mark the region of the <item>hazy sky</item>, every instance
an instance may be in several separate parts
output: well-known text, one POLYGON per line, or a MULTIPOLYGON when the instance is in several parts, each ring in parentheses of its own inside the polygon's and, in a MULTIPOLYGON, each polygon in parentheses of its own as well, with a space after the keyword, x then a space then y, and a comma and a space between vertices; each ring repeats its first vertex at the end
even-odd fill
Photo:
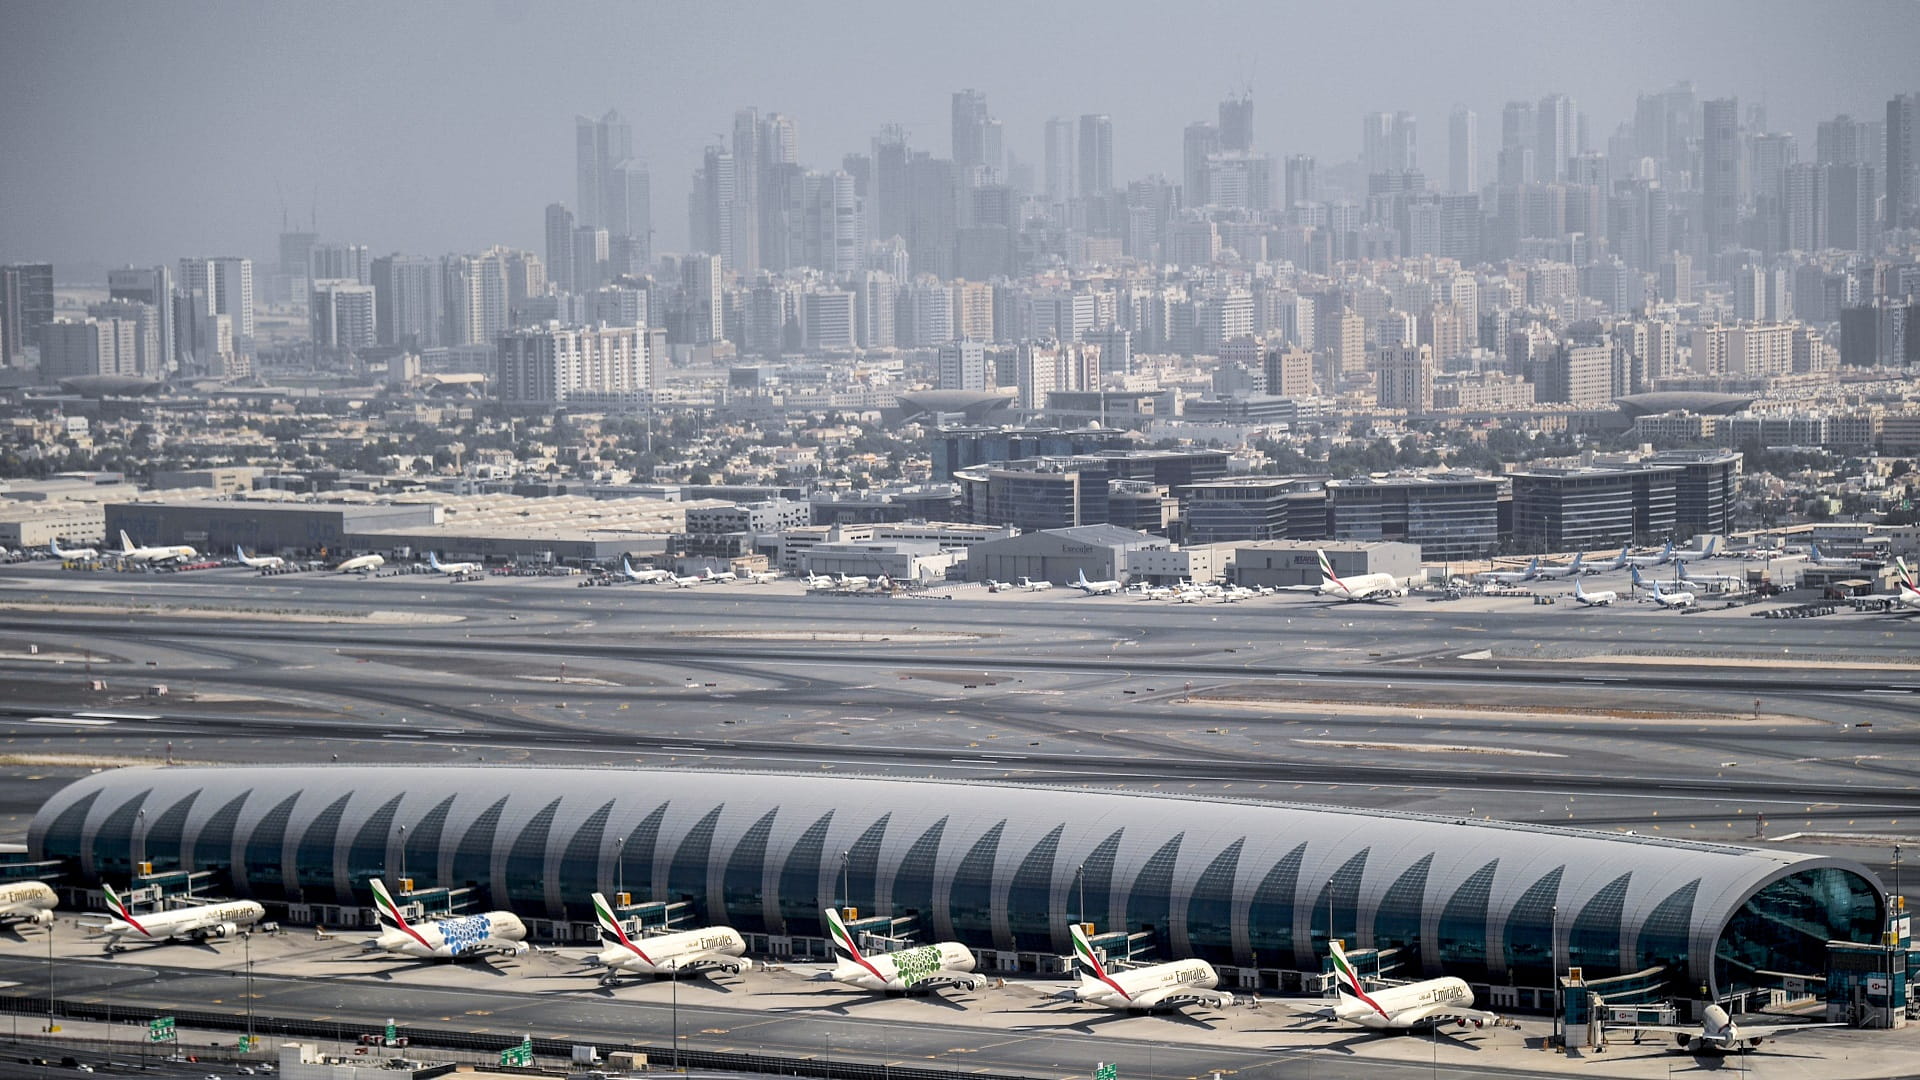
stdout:
POLYGON ((540 250, 543 205, 574 200, 573 115, 617 108, 633 122, 637 151, 652 167, 657 251, 685 245, 688 180, 702 150, 745 104, 795 116, 803 164, 831 169, 889 120, 907 125, 914 146, 947 156, 950 92, 983 89, 1015 155, 1037 164, 1047 116, 1111 113, 1118 181, 1157 171, 1179 177, 1181 127, 1209 118, 1228 89, 1252 81, 1258 149, 1341 161, 1357 155, 1362 111, 1408 109, 1418 114, 1424 171, 1444 182, 1447 112, 1458 101, 1479 111, 1483 152, 1497 148, 1502 102, 1565 91, 1589 117, 1595 147, 1631 112, 1636 93, 1691 77, 1702 95, 1766 101, 1773 129, 1795 132, 1810 159, 1815 121, 1840 112, 1880 116, 1890 95, 1920 89, 1920 3, 1742 0, 1672 4, 1501 2, 1358 4, 1102 2, 808 3, 113 3, 0 0, 0 260, 150 264, 190 254, 240 254, 273 261, 283 201, 301 221, 315 203, 324 238, 419 253, 477 250, 493 242, 540 250))

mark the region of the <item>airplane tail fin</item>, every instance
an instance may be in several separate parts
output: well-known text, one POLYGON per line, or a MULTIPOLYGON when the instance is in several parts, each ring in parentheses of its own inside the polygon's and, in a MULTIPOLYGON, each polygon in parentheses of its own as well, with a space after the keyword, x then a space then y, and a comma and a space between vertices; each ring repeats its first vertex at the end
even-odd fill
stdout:
POLYGON ((1646 584, 1641 575, 1639 566, 1635 565, 1631 567, 1631 578, 1632 584, 1636 587, 1645 587, 1646 584))
POLYGON ((115 914, 123 919, 127 919, 127 909, 124 901, 110 884, 103 882, 102 887, 105 898, 109 907, 115 914))
POLYGON ((1903 556, 1896 556, 1896 564, 1903 585, 1910 589, 1915 588, 1915 581, 1913 573, 1908 567, 1903 556))
POLYGON ((1692 580, 1692 576, 1687 568, 1687 564, 1683 561, 1678 564, 1677 573, 1680 580, 1687 581, 1692 580))
POLYGON ((125 531, 121 530, 119 534, 121 541, 123 551, 130 552, 134 550, 136 545, 132 542, 125 531))
POLYGON ((1324 550, 1316 549, 1316 553, 1323 578, 1328 581, 1339 584, 1339 578, 1334 572, 1324 550))
POLYGON ((407 921, 389 892, 382 879, 374 877, 370 884, 375 900, 376 919, 384 925, 397 929, 404 929, 408 927, 407 921))
POLYGON ((1534 556, 1530 561, 1526 570, 1527 577, 1530 578, 1536 575, 1539 567, 1539 556, 1534 556))
POLYGON ((1577 552, 1569 568, 1572 571, 1578 571, 1582 568, 1584 560, 1584 551, 1577 552))
POLYGON ((236 555, 242 562, 246 561, 247 557, 242 546, 236 545, 236 555))
POLYGON ((1069 925, 1074 958, 1082 975, 1094 979, 1105 979, 1107 974, 1102 963, 1093 949, 1081 923, 1074 923, 1069 925))
POLYGON ((1817 544, 1810 544, 1809 549, 1811 561, 1816 564, 1823 562, 1823 557, 1819 551, 1817 544))
POLYGON ((1708 559, 1712 558, 1716 550, 1719 537, 1715 536, 1710 538, 1702 554, 1702 559, 1708 559))
POLYGON ((60 548, 57 538, 51 538, 49 544, 49 549, 54 558, 63 558, 64 554, 60 548))
POLYGON ((1577 599, 1585 599, 1586 595, 1584 591, 1582 578, 1575 576, 1575 587, 1574 594, 1577 599))
POLYGON ((1086 587, 1089 583, 1083 569, 1080 569, 1077 574, 1077 579, 1076 584, 1082 587, 1086 587))
POLYGON ((622 571, 628 576, 633 576, 633 571, 627 558, 623 555, 622 564, 622 571))
POLYGON ((827 908, 824 912, 832 944, 837 958, 857 963, 861 961, 861 954, 837 909, 827 908))
POLYGON ((437 558, 437 553, 429 550, 429 562, 431 567, 436 570, 443 569, 437 558))
POLYGON ((596 919, 601 936, 606 939, 624 944, 630 944, 627 934, 621 926, 605 896, 595 891, 592 896, 596 919))

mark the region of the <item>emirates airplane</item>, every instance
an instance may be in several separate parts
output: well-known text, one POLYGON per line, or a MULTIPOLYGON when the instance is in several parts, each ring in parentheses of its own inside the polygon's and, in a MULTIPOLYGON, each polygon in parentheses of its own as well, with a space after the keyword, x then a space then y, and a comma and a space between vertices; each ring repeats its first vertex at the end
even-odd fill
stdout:
POLYGON ((1196 1004, 1225 1009, 1235 1001, 1232 993, 1215 989, 1219 980, 1213 967, 1203 960, 1191 959, 1110 972, 1095 953, 1081 924, 1069 925, 1079 977, 1079 986, 1062 992, 1073 1000, 1119 1010, 1143 1011, 1196 1004))
POLYGON ((874 992, 918 992, 949 985, 976 991, 987 985, 987 977, 973 972, 975 957, 970 949, 958 942, 944 942, 869 956, 860 951, 837 911, 828 908, 824 912, 836 958, 836 967, 815 977, 821 980, 835 981, 874 992))
POLYGON ((1329 944, 1339 995, 1332 1005, 1308 1010, 1324 1018, 1378 1031, 1401 1031, 1434 1026, 1451 1021, 1463 1027, 1471 1023, 1476 1029, 1499 1018, 1473 1008, 1474 994, 1465 981, 1456 977, 1445 977, 1367 991, 1347 958, 1341 943, 1336 940, 1329 944))
POLYGON ((154 942, 164 942, 182 938, 196 940, 230 937, 264 918, 264 907, 255 901, 233 901, 195 906, 135 916, 110 885, 102 885, 108 905, 115 916, 98 929, 110 938, 106 948, 109 953, 124 950, 123 939, 130 938, 154 942))
POLYGON ((427 921, 415 925, 408 922, 381 879, 374 879, 371 884, 375 900, 375 914, 382 928, 380 935, 369 943, 369 948, 420 959, 450 959, 494 953, 519 956, 532 950, 525 940, 526 928, 518 916, 506 910, 427 921))
POLYGON ((705 970, 720 970, 734 975, 744 970, 749 962, 742 959, 747 946, 738 932, 728 927, 715 927, 643 938, 637 942, 628 936, 603 894, 595 892, 592 897, 603 948, 592 959, 607 970, 601 979, 603 985, 612 983, 620 973, 673 976, 705 970))
POLYGON ((37 926, 49 926, 54 920, 54 909, 58 902, 57 895, 51 887, 39 881, 26 881, 0 886, 0 923, 18 921, 37 926))
POLYGON ((1344 580, 1334 573, 1329 560, 1323 550, 1316 550, 1323 580, 1317 590, 1318 594, 1348 601, 1375 601, 1407 596, 1408 588, 1391 575, 1384 573, 1361 574, 1344 580))

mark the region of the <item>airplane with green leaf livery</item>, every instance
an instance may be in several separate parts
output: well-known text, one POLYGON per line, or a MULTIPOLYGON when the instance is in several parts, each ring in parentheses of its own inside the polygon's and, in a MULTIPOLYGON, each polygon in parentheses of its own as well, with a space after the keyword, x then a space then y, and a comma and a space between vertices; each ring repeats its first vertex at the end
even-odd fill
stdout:
POLYGON ((944 942, 886 953, 865 954, 858 947, 837 910, 828 909, 824 911, 837 966, 815 978, 839 982, 874 992, 920 992, 951 986, 976 991, 987 985, 988 978, 973 971, 976 961, 972 951, 959 942, 944 942))

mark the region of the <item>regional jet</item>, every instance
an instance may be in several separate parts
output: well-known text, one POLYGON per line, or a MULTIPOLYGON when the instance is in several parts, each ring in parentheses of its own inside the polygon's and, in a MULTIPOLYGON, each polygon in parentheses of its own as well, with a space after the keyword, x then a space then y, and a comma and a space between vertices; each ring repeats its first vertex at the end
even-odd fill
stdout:
POLYGON ((429 551, 429 564, 432 569, 445 575, 454 576, 479 573, 483 570, 483 564, 475 562, 440 563, 435 552, 429 551))
POLYGON ((1018 585, 1022 590, 1033 592, 1038 591, 1044 591, 1052 588, 1052 583, 1047 580, 1036 580, 1024 576, 1019 578, 1018 585))
POLYGON ((334 569, 337 573, 368 573, 383 566, 385 562, 384 557, 378 554, 368 554, 347 559, 338 564, 334 569))
POLYGON ((242 547, 236 545, 236 556, 243 565, 255 569, 277 569, 284 566, 284 559, 277 556, 248 556, 242 547))
POLYGON ((703 583, 711 584, 734 583, 737 579, 737 575, 731 570, 716 572, 709 567, 703 571, 700 577, 703 583))
POLYGON ((643 938, 637 942, 628 936, 604 896, 596 892, 592 896, 603 949, 592 959, 607 970, 601 981, 603 985, 613 982, 621 972, 677 977, 681 974, 713 969, 735 974, 745 969, 749 962, 742 959, 747 945, 738 932, 728 927, 715 927, 643 938))
POLYGON ((67 561, 84 562, 93 562, 99 560, 100 554, 97 548, 89 547, 74 549, 62 549, 57 539, 52 539, 50 543, 50 551, 53 557, 67 561))
POLYGON ((702 583, 703 578, 697 575, 682 576, 678 575, 670 575, 667 581, 676 588, 692 588, 702 583))
POLYGON ((1329 560, 1323 550, 1316 550, 1323 581, 1316 591, 1322 596, 1330 596, 1347 601, 1374 601, 1406 596, 1408 588, 1388 573, 1370 573, 1343 580, 1334 573, 1329 560))
POLYGON ((193 906, 136 917, 110 885, 102 885, 106 900, 114 916, 98 930, 111 938, 105 949, 110 953, 125 949, 122 939, 129 938, 160 942, 183 938, 198 940, 230 937, 264 918, 264 907, 255 901, 236 901, 193 906))
POLYGON ((1219 980, 1213 967, 1203 960, 1191 959, 1109 972, 1093 949, 1083 927, 1076 923, 1069 926, 1079 978, 1078 986, 1061 992, 1061 998, 1119 1010, 1143 1011, 1197 1004, 1223 1009, 1233 1004, 1234 994, 1216 989, 1219 980))
POLYGON ((1588 593, 1584 589, 1582 580, 1576 579, 1574 597, 1579 603, 1589 606, 1609 606, 1617 597, 1617 593, 1612 590, 1604 590, 1588 593))
POLYGON ((870 578, 864 575, 849 576, 844 573, 837 575, 836 588, 846 591, 864 590, 872 584, 870 578))
POLYGON ((1736 1023, 1722 1006, 1715 1004, 1705 1010, 1700 1026, 1622 1025, 1627 1029, 1637 1031, 1653 1031, 1674 1034, 1677 1047, 1693 1054, 1708 1053, 1750 1052, 1768 1039, 1774 1039, 1816 1028, 1846 1026, 1839 1022, 1792 1023, 1743 1026, 1736 1023))
POLYGON ((506 910, 427 921, 414 926, 406 920, 380 878, 371 881, 375 902, 375 915, 381 927, 380 935, 368 943, 368 948, 420 959, 450 959, 494 953, 518 956, 532 949, 525 941, 526 929, 519 917, 506 910))
POLYGON ((115 554, 124 561, 140 563, 167 563, 195 559, 198 555, 197 550, 189 545, 142 546, 133 543, 123 529, 120 533, 122 549, 115 554))
POLYGON ((1470 1023, 1478 1028, 1498 1018, 1473 1008, 1474 994, 1465 981, 1455 977, 1445 977, 1384 988, 1368 993, 1349 962, 1339 941, 1329 943, 1339 995, 1331 1005, 1304 1011, 1316 1012, 1320 1017, 1378 1031, 1395 1031, 1437 1026, 1450 1020, 1462 1027, 1470 1023))
POLYGON ((1584 552, 1577 553, 1571 563, 1565 566, 1550 566, 1539 569, 1536 576, 1540 580, 1560 580, 1571 577, 1577 577, 1587 572, 1584 566, 1584 552))
POLYGON ((1475 581, 1484 584, 1515 585, 1533 580, 1538 574, 1540 559, 1535 555, 1524 570, 1514 571, 1490 571, 1476 576, 1475 581))
POLYGON ((49 926, 54 920, 54 909, 58 902, 57 896, 51 887, 37 880, 0 885, 0 923, 19 921, 38 926, 49 926))
POLYGON ((1080 570, 1074 586, 1087 594, 1096 596, 1118 594, 1124 587, 1120 581, 1112 579, 1097 581, 1089 581, 1085 575, 1084 570, 1080 570))
POLYGON ((635 582, 646 584, 664 582, 673 577, 670 571, 656 568, 650 568, 642 570, 635 570, 624 556, 622 562, 622 575, 635 582))
POLYGON ((774 568, 764 571, 748 572, 746 579, 749 584, 764 584, 779 579, 782 572, 774 568))
POLYGON ((973 972, 975 957, 965 945, 957 942, 945 942, 868 956, 862 953, 836 910, 826 908, 824 912, 836 958, 835 968, 816 977, 824 981, 834 981, 876 992, 912 992, 949 986, 977 991, 987 985, 987 977, 973 972))

